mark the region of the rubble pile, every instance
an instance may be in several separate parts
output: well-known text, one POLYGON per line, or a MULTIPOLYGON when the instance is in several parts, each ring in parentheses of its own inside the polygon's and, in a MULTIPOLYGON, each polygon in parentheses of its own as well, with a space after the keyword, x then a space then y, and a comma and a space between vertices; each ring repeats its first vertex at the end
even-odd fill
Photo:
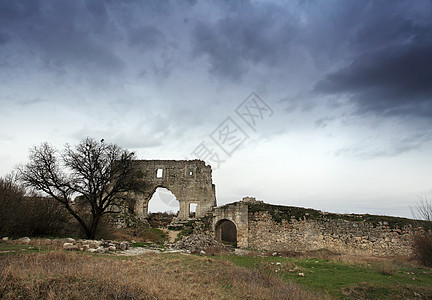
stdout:
POLYGON ((131 243, 124 241, 120 242, 114 241, 100 240, 75 240, 71 238, 67 238, 65 243, 63 245, 63 250, 74 251, 84 251, 92 253, 104 253, 111 252, 119 250, 124 251, 130 249, 131 243))
POLYGON ((189 253, 199 253, 204 254, 211 249, 217 249, 221 252, 228 252, 230 249, 223 244, 217 241, 209 235, 201 234, 194 234, 187 236, 182 236, 181 239, 172 245, 172 249, 177 250, 181 250, 185 251, 189 253))

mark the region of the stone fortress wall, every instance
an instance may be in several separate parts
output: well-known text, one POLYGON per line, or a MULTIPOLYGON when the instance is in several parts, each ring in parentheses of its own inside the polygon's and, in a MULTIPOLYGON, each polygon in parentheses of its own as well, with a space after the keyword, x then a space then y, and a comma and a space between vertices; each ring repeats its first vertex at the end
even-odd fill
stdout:
POLYGON ((249 215, 249 247, 262 250, 281 251, 294 251, 298 252, 325 249, 333 252, 356 255, 369 255, 386 256, 409 255, 412 253, 412 239, 414 230, 412 226, 407 226, 403 228, 391 228, 386 222, 376 225, 360 222, 356 222, 344 220, 309 220, 311 219, 298 220, 294 219, 277 222, 266 212, 258 212, 249 215))
POLYGON ((309 209, 284 207, 266 204, 261 201, 254 203, 254 198, 246 197, 243 201, 237 202, 213 209, 214 220, 213 225, 214 234, 218 237, 218 223, 222 220, 228 220, 236 224, 240 224, 237 228, 237 245, 240 247, 266 251, 290 251, 299 252, 319 250, 325 249, 334 252, 353 255, 367 255, 386 256, 411 255, 413 234, 420 229, 413 226, 414 220, 392 217, 380 216, 331 214, 309 209))
POLYGON ((179 202, 180 207, 176 222, 191 220, 190 213, 190 204, 197 204, 195 217, 196 221, 202 217, 210 220, 209 229, 216 239, 220 240, 227 239, 236 243, 238 247, 269 251, 294 251, 299 252, 326 249, 337 253, 372 255, 410 255, 412 251, 412 241, 414 233, 419 230, 413 220, 393 217, 366 215, 348 215, 327 213, 316 210, 294 207, 270 205, 251 197, 246 197, 241 201, 225 205, 220 207, 216 207, 215 187, 212 181, 212 168, 200 160, 139 160, 134 162, 139 174, 143 181, 144 193, 134 195, 134 214, 141 219, 145 219, 148 214, 148 203, 157 188, 162 187, 169 189, 175 196, 179 202))

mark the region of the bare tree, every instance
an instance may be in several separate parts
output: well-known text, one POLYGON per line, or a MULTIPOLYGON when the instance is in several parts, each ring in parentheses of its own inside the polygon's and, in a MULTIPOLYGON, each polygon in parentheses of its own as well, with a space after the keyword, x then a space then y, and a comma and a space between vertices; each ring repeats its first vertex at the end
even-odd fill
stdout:
POLYGON ((414 218, 422 221, 420 226, 423 227, 424 230, 414 236, 414 242, 413 246, 415 255, 422 264, 428 267, 432 267, 432 201, 423 195, 423 197, 419 196, 419 201, 415 208, 411 210, 414 218))
POLYGON ((31 187, 46 194, 60 202, 67 210, 80 224, 88 238, 94 239, 98 225, 103 215, 115 212, 122 203, 123 195, 132 192, 139 191, 139 179, 133 166, 134 153, 123 149, 114 144, 108 144, 103 141, 98 142, 91 138, 87 138, 73 148, 67 144, 62 154, 47 143, 31 149, 29 158, 30 162, 22 167, 18 168, 20 178, 27 187, 31 187), (87 211, 78 208, 74 201, 75 196, 86 204, 87 211))
POLYGON ((415 208, 412 212, 415 218, 427 221, 431 221, 432 223, 432 201, 431 201, 425 196, 418 196, 419 201, 415 208))
POLYGON ((418 196, 418 200, 417 204, 413 207, 410 206, 411 213, 414 219, 418 220, 420 226, 427 230, 432 230, 432 200, 428 199, 428 197, 426 196, 418 196))

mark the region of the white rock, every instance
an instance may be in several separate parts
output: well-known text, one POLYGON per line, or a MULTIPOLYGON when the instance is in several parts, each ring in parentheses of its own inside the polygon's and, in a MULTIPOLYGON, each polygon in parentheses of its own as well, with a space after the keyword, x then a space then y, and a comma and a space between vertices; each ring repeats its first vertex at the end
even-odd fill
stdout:
POLYGON ((116 247, 114 246, 109 246, 108 249, 108 251, 116 251, 116 247))
POLYGON ((72 243, 64 243, 63 245, 63 249, 69 251, 78 251, 81 249, 76 245, 75 245, 72 243))
POLYGON ((8 241, 10 239, 8 237, 4 237, 3 236, 2 241, 8 241))
POLYGON ((16 240, 19 242, 28 243, 32 240, 28 237, 23 237, 19 239, 16 240))
POLYGON ((306 275, 303 273, 298 273, 299 278, 300 277, 304 277, 306 275))
POLYGON ((129 246, 128 243, 124 242, 121 242, 118 247, 119 249, 125 251, 123 250, 128 250, 129 246))
POLYGON ((69 243, 74 243, 75 241, 75 239, 71 238, 66 238, 66 242, 69 243))
POLYGON ((97 251, 97 249, 91 248, 90 247, 87 251, 87 252, 92 253, 96 253, 97 251))
POLYGON ((105 253, 106 251, 107 250, 103 247, 98 247, 96 250, 97 253, 105 253))

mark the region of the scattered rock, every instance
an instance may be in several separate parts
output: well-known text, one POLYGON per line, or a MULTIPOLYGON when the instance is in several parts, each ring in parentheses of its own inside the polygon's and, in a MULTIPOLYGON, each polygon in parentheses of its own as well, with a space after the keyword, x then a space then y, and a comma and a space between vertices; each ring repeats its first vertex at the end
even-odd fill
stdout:
POLYGON ((28 237, 23 237, 18 239, 17 238, 17 242, 26 243, 28 243, 32 240, 28 237))
POLYGON ((94 240, 76 240, 68 238, 66 243, 65 243, 63 248, 66 250, 76 250, 76 248, 81 251, 84 251, 92 253, 102 253, 113 252, 119 250, 125 251, 129 249, 131 243, 124 241, 120 242, 103 240, 102 241, 94 240), (71 246, 74 245, 74 247, 71 246))
POLYGON ((106 252, 106 249, 105 248, 101 246, 102 247, 98 247, 96 250, 97 253, 101 253, 102 254, 106 252))
MULTIPOLYGON (((159 253, 162 251, 158 250, 153 250, 148 248, 140 247, 133 247, 129 249, 124 251, 118 252, 116 252, 117 255, 126 256, 135 256, 144 254, 149 253, 159 253)), ((182 251, 176 250, 169 250, 165 252, 168 253, 177 253, 182 251)))
POLYGON ((122 242, 118 245, 118 249, 124 251, 124 250, 128 250, 130 245, 128 245, 130 244, 126 242, 122 242))
POLYGON ((303 273, 298 273, 299 278, 300 277, 304 277, 306 275, 303 273))
POLYGON ((2 241, 8 241, 10 239, 8 237, 4 237, 3 236, 2 241))
POLYGON ((80 251, 80 248, 76 245, 75 245, 72 243, 64 243, 63 245, 63 249, 69 251, 80 251))

